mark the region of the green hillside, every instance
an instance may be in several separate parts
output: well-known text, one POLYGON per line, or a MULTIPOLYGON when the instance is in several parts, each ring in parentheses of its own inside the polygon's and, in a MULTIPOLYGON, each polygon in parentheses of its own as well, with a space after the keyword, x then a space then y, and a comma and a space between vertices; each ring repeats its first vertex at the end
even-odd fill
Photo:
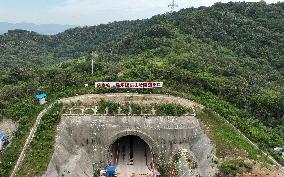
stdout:
POLYGON ((284 160, 271 149, 275 147, 284 146, 284 48, 284 2, 268 5, 263 2, 255 3, 244 3, 218 3, 211 7, 205 7, 184 9, 178 12, 155 16, 151 19, 143 20, 117 22, 91 27, 75 28, 53 36, 45 36, 31 32, 16 30, 0 36, 0 118, 11 118, 19 122, 20 126, 13 143, 0 158, 0 176, 8 176, 16 160, 28 131, 41 107, 35 106, 32 98, 39 88, 47 92, 51 100, 78 94, 108 92, 122 92, 115 89, 110 90, 94 89, 94 83, 98 81, 163 81, 166 87, 161 90, 139 90, 139 92, 158 93, 168 93, 192 99, 206 106, 228 120, 237 127, 264 150, 269 152, 280 162, 284 165, 284 160), (99 55, 95 63, 95 74, 91 74, 90 60, 92 51, 96 51, 99 55), (91 87, 85 88, 83 83, 88 83, 91 87))
POLYGON ((244 57, 261 58, 267 60, 275 67, 279 69, 283 66, 284 40, 283 33, 284 29, 283 25, 284 21, 283 3, 272 4, 268 5, 264 2, 254 3, 233 3, 231 2, 226 4, 218 3, 211 7, 190 8, 169 14, 157 15, 150 19, 145 20, 114 22, 109 24, 90 27, 75 28, 53 36, 45 36, 30 32, 19 30, 12 31, 0 36, 1 56, 1 67, 6 66, 12 67, 25 64, 29 66, 48 64, 59 63, 68 59, 81 56, 94 50, 102 52, 108 52, 113 51, 113 54, 135 54, 160 47, 162 41, 156 40, 152 40, 152 38, 173 38, 175 33, 179 33, 189 38, 194 37, 204 42, 214 46, 222 46, 231 50, 238 56, 244 57))

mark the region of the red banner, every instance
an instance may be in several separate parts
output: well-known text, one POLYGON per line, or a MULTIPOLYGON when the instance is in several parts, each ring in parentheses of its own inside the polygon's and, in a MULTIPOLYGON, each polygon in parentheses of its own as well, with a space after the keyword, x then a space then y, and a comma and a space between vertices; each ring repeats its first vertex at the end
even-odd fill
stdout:
POLYGON ((100 88, 98 87, 105 88, 132 88, 136 89, 143 88, 162 88, 163 86, 163 82, 96 82, 95 85, 96 88, 100 88))

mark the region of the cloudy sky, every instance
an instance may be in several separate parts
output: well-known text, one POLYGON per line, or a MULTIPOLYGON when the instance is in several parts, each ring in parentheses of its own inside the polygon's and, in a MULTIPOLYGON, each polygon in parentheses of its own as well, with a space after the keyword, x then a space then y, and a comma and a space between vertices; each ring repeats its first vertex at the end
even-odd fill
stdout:
MULTIPOLYGON (((12 23, 25 22, 30 22, 38 24, 61 24, 84 25, 92 25, 111 22, 113 21, 139 19, 148 18, 156 14, 164 13, 170 10, 168 6, 173 0, 0 0, 0 22, 8 22, 12 23)), ((179 6, 176 10, 189 7, 209 6, 220 0, 175 0, 179 6)), ((266 0, 267 3, 272 3, 280 0, 266 0)), ((231 0, 221 0, 221 2, 227 2, 231 0)), ((248 0, 251 1, 259 1, 257 0, 248 0)))

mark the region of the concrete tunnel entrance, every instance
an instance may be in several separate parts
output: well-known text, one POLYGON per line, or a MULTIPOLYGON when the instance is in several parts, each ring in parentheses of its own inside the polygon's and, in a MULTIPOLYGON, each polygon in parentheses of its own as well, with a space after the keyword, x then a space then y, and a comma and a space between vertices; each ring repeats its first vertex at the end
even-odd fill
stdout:
POLYGON ((109 164, 117 167, 117 176, 125 177, 138 176, 147 176, 149 177, 154 175, 153 155, 149 146, 145 141, 138 136, 131 135, 127 135, 118 139, 110 146, 109 153, 109 164))

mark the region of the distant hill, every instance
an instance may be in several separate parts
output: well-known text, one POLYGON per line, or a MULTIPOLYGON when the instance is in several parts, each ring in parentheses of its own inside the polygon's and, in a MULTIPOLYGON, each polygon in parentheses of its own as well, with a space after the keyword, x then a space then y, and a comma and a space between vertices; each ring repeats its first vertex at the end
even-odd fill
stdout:
POLYGON ((21 30, 33 31, 42 34, 48 34, 46 35, 56 34, 64 31, 71 28, 73 28, 76 26, 70 25, 50 24, 41 24, 39 25, 31 23, 16 23, 16 24, 4 22, 0 22, 0 34, 2 34, 8 32, 8 30, 23 29, 21 30))

